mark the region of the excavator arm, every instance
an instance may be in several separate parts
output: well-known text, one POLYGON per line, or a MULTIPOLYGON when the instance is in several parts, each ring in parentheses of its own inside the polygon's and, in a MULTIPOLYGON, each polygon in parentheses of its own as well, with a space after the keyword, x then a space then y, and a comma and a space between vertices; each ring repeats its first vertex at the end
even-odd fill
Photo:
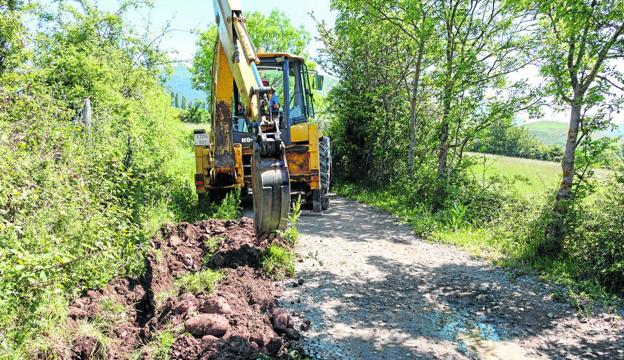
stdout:
POLYGON ((258 238, 272 237, 280 230, 285 229, 290 205, 290 189, 288 169, 284 147, 279 129, 279 120, 272 117, 268 102, 274 89, 264 86, 257 68, 259 61, 247 30, 239 0, 214 0, 215 13, 218 30, 215 59, 213 65, 213 79, 212 110, 215 117, 213 123, 217 135, 214 140, 217 144, 216 162, 219 163, 219 156, 231 153, 232 106, 231 102, 232 80, 236 85, 247 122, 251 124, 254 141, 252 161, 252 186, 255 230, 258 238))

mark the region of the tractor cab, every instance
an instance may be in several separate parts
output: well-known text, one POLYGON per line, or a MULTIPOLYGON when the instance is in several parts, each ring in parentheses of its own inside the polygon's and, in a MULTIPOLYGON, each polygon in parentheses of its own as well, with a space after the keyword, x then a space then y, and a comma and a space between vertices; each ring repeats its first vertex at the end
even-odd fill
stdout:
MULTIPOLYGON (((317 89, 322 86, 322 76, 314 74, 311 81, 311 77, 303 58, 286 53, 257 53, 261 63, 257 65, 260 76, 265 84, 276 90, 271 102, 271 111, 275 111, 274 116, 278 117, 282 140, 287 145, 292 142, 292 127, 300 124, 307 123, 309 119, 314 118, 314 108, 312 90, 312 86, 317 89)), ((233 120, 233 131, 234 143, 242 143, 244 147, 251 147, 252 142, 250 124, 245 121, 243 108, 240 103, 237 89, 234 89, 233 120)))

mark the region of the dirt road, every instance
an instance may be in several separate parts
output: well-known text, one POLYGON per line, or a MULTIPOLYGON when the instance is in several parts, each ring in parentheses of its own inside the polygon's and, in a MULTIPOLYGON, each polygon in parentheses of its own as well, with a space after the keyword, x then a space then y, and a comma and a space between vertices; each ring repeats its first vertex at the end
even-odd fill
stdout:
POLYGON ((409 359, 418 358, 463 359, 470 358, 493 359, 515 359, 544 358, 562 359, 589 358, 624 359, 624 322, 620 316, 600 311, 588 318, 580 315, 578 309, 571 305, 558 287, 546 284, 530 276, 515 276, 504 269, 496 268, 453 247, 423 242, 413 235, 408 226, 399 224, 394 218, 374 208, 340 198, 333 198, 331 210, 323 216, 302 216, 299 227, 302 235, 298 251, 304 259, 298 265, 299 284, 295 281, 285 282, 285 297, 280 301, 295 314, 295 321, 311 320, 311 328, 305 334, 304 346, 311 356, 324 359, 409 359))

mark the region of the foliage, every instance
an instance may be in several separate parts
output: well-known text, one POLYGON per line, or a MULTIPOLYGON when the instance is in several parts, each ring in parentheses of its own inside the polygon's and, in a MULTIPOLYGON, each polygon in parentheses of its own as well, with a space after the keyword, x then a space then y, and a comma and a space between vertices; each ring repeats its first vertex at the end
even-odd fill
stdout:
POLYGON ((574 216, 579 220, 574 223, 575 231, 570 233, 563 244, 566 254, 578 264, 578 271, 583 279, 594 279, 599 283, 603 285, 610 291, 624 296, 624 221, 621 215, 624 210, 624 179, 621 174, 616 179, 612 181, 596 200, 582 206, 574 216))
POLYGON ((222 201, 215 201, 209 204, 208 215, 212 218, 226 220, 231 220, 238 219, 240 215, 241 204, 240 193, 240 189, 235 189, 237 190, 227 192, 225 196, 222 201))
POLYGON ((204 123, 210 123, 210 116, 208 112, 205 108, 205 103, 195 101, 181 111, 179 115, 180 121, 188 123, 197 123, 195 124, 204 123))
POLYGON ((128 358, 131 360, 169 360, 169 356, 170 350, 175 340, 175 334, 173 330, 164 330, 156 333, 149 342, 134 353, 128 358))
POLYGON ((176 280, 175 285, 183 292, 198 293, 202 292, 205 293, 209 293, 213 292, 218 282, 223 279, 223 273, 209 269, 204 269, 200 271, 187 274, 176 280))
MULTIPOLYGON (((246 25, 252 41, 257 51, 270 52, 289 52, 297 55, 302 54, 311 39, 310 34, 302 27, 295 27, 284 13, 274 8, 268 17, 259 12, 246 13, 246 25)), ((193 84, 196 89, 205 91, 210 99, 212 76, 212 66, 217 35, 216 25, 210 25, 208 29, 200 34, 197 43, 198 49, 193 60, 192 74, 193 84)))
POLYGON ((168 97, 159 80, 166 57, 141 37, 128 30, 120 13, 101 12, 87 1, 78 8, 63 2, 56 12, 28 12, 24 15, 33 17, 41 13, 39 30, 21 34, 26 48, 34 49, 31 60, 13 65, 0 79, 0 326, 3 330, 0 346, 0 356, 9 353, 20 354, 40 334, 53 332, 62 318, 62 312, 47 313, 51 304, 64 304, 86 289, 100 287, 114 277, 135 274, 141 272, 144 246, 164 221, 187 218, 195 204, 192 181, 192 156, 185 147, 184 130, 176 119, 168 97), (85 99, 90 99, 92 117, 89 123, 81 120, 81 113, 85 99))
POLYGON ((484 153, 511 156, 532 159, 552 161, 561 161, 563 150, 560 146, 556 145, 546 146, 541 144, 529 131, 526 127, 518 126, 501 121, 493 124, 483 132, 482 136, 472 146, 472 150, 484 153))
POLYGON ((264 252, 262 256, 262 267, 265 273, 277 280, 280 280, 285 278, 295 276, 295 256, 290 248, 283 247, 276 244, 271 244, 264 252))
POLYGON ((290 214, 288 219, 289 223, 288 227, 279 235, 284 238, 288 243, 291 248, 296 245, 298 241, 300 235, 297 227, 297 223, 301 214, 301 197, 299 197, 294 203, 290 214))
POLYGON ((555 255, 563 250, 563 240, 567 233, 574 230, 564 226, 578 201, 591 192, 591 185, 586 181, 591 175, 592 163, 605 148, 603 141, 597 141, 595 136, 597 132, 613 128, 612 117, 619 110, 624 98, 613 93, 616 89, 622 91, 624 87, 617 84, 624 78, 612 59, 621 58, 624 48, 624 0, 591 1, 577 0, 538 1, 526 0, 519 3, 534 12, 539 25, 534 35, 540 39, 537 49, 540 62, 540 73, 547 79, 546 92, 554 98, 554 105, 569 110, 570 118, 567 140, 562 162, 562 181, 554 201, 552 222, 549 226, 548 242, 544 243, 542 253, 555 255))
POLYGON ((331 3, 339 12, 335 28, 331 31, 318 24, 325 47, 320 62, 342 79, 330 95, 330 107, 333 117, 329 130, 334 144, 336 175, 346 180, 364 179, 374 185, 414 180, 436 186, 436 191, 426 199, 440 209, 447 200, 449 188, 463 177, 467 168, 465 152, 493 124, 510 119, 520 108, 529 108, 532 95, 525 83, 509 81, 505 75, 525 66, 529 62, 526 49, 532 39, 518 35, 527 26, 528 16, 517 11, 506 2, 466 1, 437 2, 429 1, 401 1, 391 4, 381 1, 336 0, 331 3))
POLYGON ((23 20, 23 15, 25 11, 24 6, 21 1, 11 0, 0 0, 0 78, 7 75, 10 71, 15 69, 20 63, 24 61, 24 36, 25 34, 23 20))

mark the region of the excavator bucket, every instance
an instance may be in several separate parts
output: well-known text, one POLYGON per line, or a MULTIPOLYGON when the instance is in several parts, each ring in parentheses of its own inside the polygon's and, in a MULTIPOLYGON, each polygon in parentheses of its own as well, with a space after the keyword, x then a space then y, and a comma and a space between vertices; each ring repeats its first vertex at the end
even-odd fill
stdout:
POLYGON ((284 153, 276 153, 272 156, 262 156, 257 143, 254 149, 252 165, 252 184, 254 216, 255 229, 257 238, 262 239, 271 239, 275 237, 280 230, 285 230, 287 225, 290 202, 290 187, 288 169, 284 153))

